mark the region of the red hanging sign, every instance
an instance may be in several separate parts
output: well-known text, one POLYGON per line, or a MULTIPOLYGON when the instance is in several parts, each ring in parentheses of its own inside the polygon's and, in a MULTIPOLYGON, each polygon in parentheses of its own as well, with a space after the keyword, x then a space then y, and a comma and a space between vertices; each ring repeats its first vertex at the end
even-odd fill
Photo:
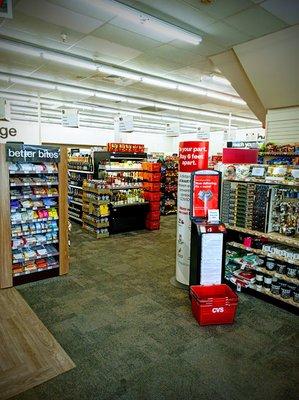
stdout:
POLYGON ((179 172, 192 172, 196 170, 204 169, 208 169, 208 158, 209 142, 205 141, 200 142, 198 141, 187 141, 179 143, 179 172))

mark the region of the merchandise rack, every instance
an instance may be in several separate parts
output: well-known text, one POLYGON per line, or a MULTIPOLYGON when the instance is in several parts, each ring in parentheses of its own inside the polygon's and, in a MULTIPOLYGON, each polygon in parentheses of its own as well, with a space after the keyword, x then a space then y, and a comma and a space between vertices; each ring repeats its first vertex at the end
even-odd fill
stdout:
POLYGON ((148 209, 148 203, 144 201, 142 193, 142 168, 141 163, 147 156, 145 152, 138 153, 130 152, 96 151, 93 154, 94 160, 95 178, 106 182, 105 186, 111 191, 111 198, 109 204, 110 215, 109 219, 110 223, 109 230, 110 234, 142 229, 145 229, 145 216, 148 209))
POLYGON ((161 214, 166 215, 177 214, 177 194, 178 172, 178 157, 172 156, 167 158, 161 162, 161 190, 162 194, 161 201, 161 214))
MULTIPOLYGON (((299 282, 298 276, 287 276, 284 268, 284 273, 279 273, 279 262, 286 266, 290 266, 299 267, 299 259, 287 257, 288 252, 299 248, 299 238, 298 231, 292 236, 288 236, 284 234, 273 231, 274 223, 277 225, 277 221, 274 217, 276 212, 274 208, 275 201, 286 201, 290 204, 297 204, 299 200, 297 196, 292 194, 298 192, 299 183, 297 179, 287 180, 283 177, 271 179, 267 175, 265 179, 248 177, 242 179, 238 178, 228 178, 224 179, 224 189, 222 195, 222 211, 224 219, 229 218, 230 223, 226 224, 228 232, 228 247, 238 249, 244 251, 244 256, 250 254, 273 259, 275 264, 274 270, 269 270, 263 265, 256 265, 240 258, 228 257, 229 263, 232 267, 228 272, 227 279, 233 278, 233 264, 238 265, 240 270, 255 271, 266 277, 268 276, 280 282, 286 282, 287 285, 292 285, 298 292, 299 282), (264 216, 265 220, 264 231, 253 229, 246 227, 247 221, 246 215, 251 208, 257 201, 255 196, 250 200, 251 193, 247 191, 240 197, 237 184, 242 184, 244 189, 248 185, 261 184, 269 188, 268 193, 264 200, 264 216), (252 243, 259 239, 272 247, 280 246, 287 251, 282 255, 274 253, 273 250, 268 251, 258 248, 247 246, 245 242, 240 244, 247 235, 253 238, 252 243), (277 191, 291 193, 287 195, 286 200, 275 200, 277 191), (242 218, 240 216, 236 218, 237 209, 241 206, 240 210, 244 208, 244 214, 242 218), (225 186, 225 182, 235 183, 237 185, 231 186, 225 186), (230 194, 228 197, 228 190, 230 190, 230 194)), ((264 300, 298 314, 299 304, 291 298, 285 298, 275 294, 265 287, 248 282, 248 287, 242 287, 242 290, 264 300)), ((288 171, 292 170, 298 168, 295 166, 288 166, 288 171)), ((282 225, 278 225, 277 229, 281 229, 282 225)), ((250 218, 247 226, 250 226, 250 218)), ((231 285, 235 284, 228 280, 231 285)))
MULTIPOLYGON (((68 168, 68 187, 69 209, 69 218, 75 222, 82 223, 82 207, 83 203, 82 198, 83 191, 82 187, 84 179, 91 179, 93 175, 93 171, 87 171, 76 169, 72 169, 68 168)), ((92 165, 89 167, 92 168, 92 165)))
POLYGON ((92 180, 88 181, 86 179, 83 183, 83 194, 82 198, 83 202, 82 209, 82 223, 83 228, 94 235, 97 239, 104 238, 109 236, 109 206, 111 194, 110 190, 104 187, 105 182, 96 180, 92 180))
POLYGON ((67 198, 67 156, 66 149, 41 146, 30 146, 17 143, 15 144, 0 145, 0 217, 1 221, 0 232, 0 289, 68 273, 69 268, 68 245, 67 198), (14 149, 27 149, 39 152, 46 150, 50 153, 60 154, 60 161, 46 160, 41 161, 33 159, 29 161, 24 159, 6 161, 6 145, 14 149), (37 207, 29 206, 16 208, 12 202, 12 210, 10 205, 11 201, 18 202, 24 200, 31 203, 37 200, 44 204, 37 207), (58 217, 32 218, 26 216, 44 212, 44 214, 54 213, 55 208, 58 217), (57 171, 41 169, 47 167, 49 162, 53 168, 53 162, 58 166, 57 171), (26 195, 11 195, 11 190, 15 192, 26 190, 26 195), (56 186, 58 194, 50 194, 46 188, 55 188, 56 186), (33 194, 35 189, 40 188, 46 192, 37 195, 33 194), (56 200, 51 206, 46 206, 46 199, 56 200), (45 234, 53 233, 52 239, 44 240, 45 234), (13 251, 22 252, 22 254, 13 259, 13 251), (10 222, 12 217, 18 217, 20 212, 21 219, 10 222), (35 260, 44 260, 43 264, 36 264, 35 260), (9 171, 9 162, 16 169, 9 171), (22 266, 24 262, 33 262, 26 265, 26 270, 22 266), (27 170, 17 170, 22 164, 27 170), (41 238, 38 241, 36 236, 40 234, 41 238), (50 223, 55 221, 55 226, 50 223), (50 183, 49 179, 54 179, 50 183), (18 244, 13 245, 13 241, 18 244), (13 273, 13 265, 15 270, 13 273))

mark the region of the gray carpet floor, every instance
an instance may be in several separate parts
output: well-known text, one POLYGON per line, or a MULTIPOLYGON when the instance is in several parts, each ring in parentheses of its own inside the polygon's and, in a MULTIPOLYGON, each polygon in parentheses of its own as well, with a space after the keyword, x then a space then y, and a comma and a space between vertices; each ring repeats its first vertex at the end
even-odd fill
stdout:
POLYGON ((174 400, 178 399, 203 400, 293 399, 298 398, 298 318, 289 313, 255 298, 241 294, 236 323, 232 325, 200 327, 192 316, 187 293, 172 286, 170 280, 175 270, 175 216, 162 217, 161 230, 118 235, 102 240, 95 240, 74 223, 71 238, 71 270, 68 276, 55 278, 21 286, 17 288, 74 361, 76 368, 16 397, 23 400, 89 399, 108 400, 174 400))

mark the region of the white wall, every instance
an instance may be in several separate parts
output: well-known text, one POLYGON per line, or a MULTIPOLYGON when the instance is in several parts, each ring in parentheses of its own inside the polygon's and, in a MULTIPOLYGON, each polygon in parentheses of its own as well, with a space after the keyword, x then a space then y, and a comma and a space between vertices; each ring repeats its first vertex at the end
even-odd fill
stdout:
MULTIPOLYGON (((38 123, 32 122, 4 122, 0 121, 0 128, 8 128, 6 129, 15 128, 17 132, 16 136, 12 136, 0 139, 0 143, 4 143, 8 141, 20 141, 29 144, 51 143, 77 145, 85 145, 96 146, 105 145, 109 142, 114 142, 114 130, 101 130, 97 128, 89 128, 85 127, 75 128, 69 128, 53 124, 41 124, 41 134, 39 138, 39 130, 38 123)), ((153 152, 158 152, 173 153, 173 138, 169 138, 162 134, 140 133, 134 132, 126 134, 127 142, 131 143, 144 144, 148 151, 153 152)), ((1 136, 5 136, 5 131, 2 129, 3 135, 1 136)))
POLYGON ((290 108, 285 108, 269 110, 267 111, 266 122, 266 134, 267 142, 272 142, 284 144, 291 143, 299 142, 299 107, 288 107, 290 108))
POLYGON ((5 143, 11 141, 15 142, 16 141, 22 142, 30 144, 40 144, 39 131, 37 123, 25 122, 8 122, 0 121, 0 143, 5 143), (6 132, 7 132, 12 128, 17 131, 15 136, 10 136, 4 137, 6 132))

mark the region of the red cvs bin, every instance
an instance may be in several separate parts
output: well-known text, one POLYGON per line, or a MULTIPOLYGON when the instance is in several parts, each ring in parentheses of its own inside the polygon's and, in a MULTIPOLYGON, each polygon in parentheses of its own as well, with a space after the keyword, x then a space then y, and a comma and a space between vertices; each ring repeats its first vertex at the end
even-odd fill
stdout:
POLYGON ((209 286, 201 285, 195 285, 190 287, 190 291, 192 310, 194 316, 200 325, 225 324, 233 324, 238 304, 238 296, 230 287, 224 284, 219 285, 213 285, 209 286))

